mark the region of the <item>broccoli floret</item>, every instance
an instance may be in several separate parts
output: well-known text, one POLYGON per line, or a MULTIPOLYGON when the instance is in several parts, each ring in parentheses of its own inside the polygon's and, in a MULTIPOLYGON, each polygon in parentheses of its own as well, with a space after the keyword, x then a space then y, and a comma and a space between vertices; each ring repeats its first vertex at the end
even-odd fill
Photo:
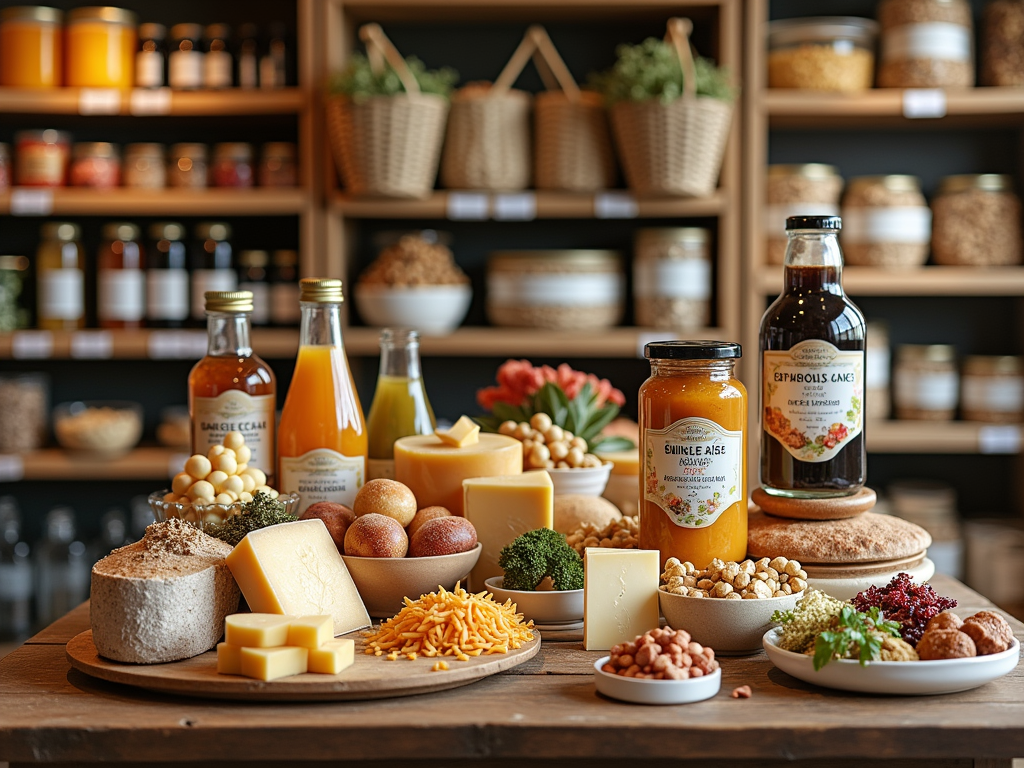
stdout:
POLYGON ((582 589, 584 585, 584 569, 582 560, 577 552, 567 544, 563 535, 550 529, 543 528, 524 533, 502 549, 499 556, 499 565, 504 571, 503 588, 518 590, 534 590, 545 577, 551 576, 555 590, 571 590, 582 589))

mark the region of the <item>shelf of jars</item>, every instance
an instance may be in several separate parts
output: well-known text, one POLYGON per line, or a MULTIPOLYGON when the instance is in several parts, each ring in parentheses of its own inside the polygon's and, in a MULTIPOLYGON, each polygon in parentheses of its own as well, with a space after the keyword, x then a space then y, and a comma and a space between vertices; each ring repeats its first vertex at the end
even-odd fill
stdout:
POLYGON ((301 188, 211 189, 166 189, 152 190, 133 188, 119 188, 100 190, 85 188, 31 188, 23 187, 0 193, 0 214, 27 216, 72 215, 142 216, 151 215, 233 215, 237 216, 296 215, 303 213, 307 202, 307 192, 301 188))
POLYGON ((307 106, 307 94, 301 89, 295 87, 272 89, 175 90, 168 88, 145 89, 139 88, 126 90, 116 89, 62 87, 45 89, 15 88, 0 88, 0 113, 15 114, 168 116, 218 116, 296 114, 307 106))
MULTIPOLYGON (((851 266, 843 269, 843 284, 847 294, 866 296, 968 296, 977 295, 1010 296, 1024 295, 1024 267, 991 267, 987 268, 934 266, 903 269, 892 269, 851 266)), ((767 294, 779 293, 782 286, 783 271, 781 266, 760 267, 758 279, 761 290, 767 294)))
POLYGON ((76 481, 143 480, 166 481, 179 471, 188 454, 184 450, 152 446, 138 448, 113 458, 99 457, 90 457, 56 448, 43 449, 23 454, 0 454, 0 481, 6 482, 29 481, 76 481))
POLYGON ((960 421, 933 422, 925 421, 894 421, 869 421, 866 426, 867 450, 872 453, 945 454, 1020 454, 1022 447, 1022 425, 1011 424, 1007 425, 960 421))

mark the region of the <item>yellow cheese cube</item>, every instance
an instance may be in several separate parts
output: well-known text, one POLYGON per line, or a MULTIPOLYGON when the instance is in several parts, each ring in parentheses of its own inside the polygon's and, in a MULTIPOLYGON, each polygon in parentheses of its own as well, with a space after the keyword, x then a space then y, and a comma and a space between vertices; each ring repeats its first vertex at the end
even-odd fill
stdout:
POLYGON ((321 616, 305 616, 291 619, 288 626, 287 639, 284 645, 304 647, 310 649, 317 649, 334 638, 333 616, 323 615, 321 616))
POLYGON ((217 645, 217 672, 220 674, 241 675, 241 654, 242 648, 239 646, 231 645, 225 642, 222 642, 217 645))
POLYGON ((294 617, 268 613, 242 613, 228 616, 225 620, 225 642, 236 647, 260 647, 267 648, 285 645, 288 637, 289 623, 294 617))
POLYGON ((473 523, 483 550, 470 576, 470 590, 477 591, 485 589, 485 579, 504 574, 497 562, 502 548, 527 531, 553 527, 553 485, 548 472, 542 470, 507 476, 474 478, 463 481, 465 517, 473 523))
POLYGON ((304 648, 288 646, 272 648, 241 648, 241 674, 248 677, 264 681, 269 681, 280 678, 305 673, 307 669, 307 660, 308 650, 304 648))
POLYGON ((584 555, 585 575, 584 598, 584 645, 586 650, 608 650, 616 644, 633 640, 639 635, 659 626, 660 616, 658 590, 660 575, 660 554, 658 550, 638 550, 587 548, 584 555))
POLYGON ((354 663, 354 640, 346 638, 331 639, 318 649, 310 649, 308 653, 307 672, 327 674, 337 674, 354 663))
POLYGON ((323 521, 318 518, 284 523, 250 532, 226 557, 226 561, 250 608, 255 612, 286 614, 294 616, 329 615, 333 617, 335 636, 370 626, 370 618, 341 556, 323 521))
POLYGON ((463 415, 449 430, 435 430, 435 435, 444 443, 460 448, 479 443, 480 426, 476 424, 468 417, 463 415))

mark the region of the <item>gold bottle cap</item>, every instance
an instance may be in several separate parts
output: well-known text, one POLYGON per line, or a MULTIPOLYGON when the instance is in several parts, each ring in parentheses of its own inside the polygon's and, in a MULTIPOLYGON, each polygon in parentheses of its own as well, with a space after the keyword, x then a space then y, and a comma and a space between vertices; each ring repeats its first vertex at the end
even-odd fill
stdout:
POLYGON ((254 308, 253 303, 253 294, 249 291, 207 291, 205 295, 205 307, 207 312, 224 312, 235 313, 252 312, 254 308))
POLYGON ((302 278, 300 282, 300 302, 331 303, 343 303, 342 283, 341 279, 321 278, 302 278))

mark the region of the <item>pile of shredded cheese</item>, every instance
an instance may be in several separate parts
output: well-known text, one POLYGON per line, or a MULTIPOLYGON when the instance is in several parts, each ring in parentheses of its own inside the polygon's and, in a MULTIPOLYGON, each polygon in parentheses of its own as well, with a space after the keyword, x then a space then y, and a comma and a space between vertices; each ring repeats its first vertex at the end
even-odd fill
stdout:
POLYGON ((413 661, 420 655, 430 657, 451 656, 463 662, 474 656, 506 653, 533 639, 532 622, 524 623, 511 600, 499 605, 488 592, 470 594, 458 584, 451 593, 442 588, 437 592, 421 596, 418 600, 405 599, 405 605, 397 615, 383 623, 377 631, 367 633, 365 653, 397 660, 401 655, 413 661))

